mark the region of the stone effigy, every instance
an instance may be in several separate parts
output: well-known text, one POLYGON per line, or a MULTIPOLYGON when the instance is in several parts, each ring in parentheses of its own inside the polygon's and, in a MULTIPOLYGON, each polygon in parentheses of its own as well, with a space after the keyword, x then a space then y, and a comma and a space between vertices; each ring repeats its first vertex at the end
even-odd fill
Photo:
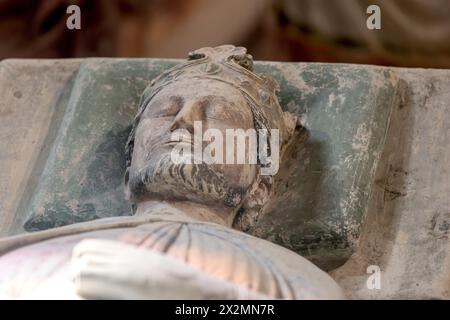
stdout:
MULTIPOLYGON (((255 72, 272 76, 280 85, 278 97, 282 109, 296 115, 309 134, 294 135, 292 156, 284 159, 275 178, 272 193, 256 221, 246 233, 276 243, 305 257, 330 274, 350 298, 449 298, 449 253, 449 187, 448 110, 450 70, 396 68, 364 65, 266 62, 254 62, 255 72)), ((77 288, 67 277, 72 252, 57 240, 46 246, 48 273, 35 273, 41 267, 28 258, 35 257, 35 245, 43 246, 42 229, 50 237, 116 227, 104 233, 121 232, 115 217, 133 214, 122 189, 127 162, 123 150, 139 105, 139 97, 151 80, 180 62, 175 60, 153 59, 113 59, 96 58, 75 60, 5 60, 0 62, 0 232, 3 252, 16 252, 14 263, 2 265, 11 273, 18 272, 24 276, 16 282, 16 288, 29 289, 29 297, 41 279, 51 280, 33 295, 40 298, 51 297, 55 291, 59 298, 72 297, 77 288), (22 255, 16 255, 18 247, 23 247, 22 255), (28 249, 24 245, 37 242, 28 249)), ((120 227, 134 227, 142 223, 142 217, 133 216, 120 227)), ((68 243, 75 246, 82 238, 73 237, 68 243)), ((116 265, 124 265, 123 260, 115 257, 116 265)), ((8 291, 9 296, 18 295, 18 291, 8 291)), ((129 275, 129 280, 143 280, 129 275)), ((84 252, 83 245, 76 253, 84 252)))
MULTIPOLYGON (((0 241, 0 291, 3 298, 49 297, 52 293, 69 298, 226 298, 337 299, 344 298, 343 292, 330 276, 299 255, 282 247, 236 230, 251 228, 275 188, 274 172, 262 174, 266 166, 260 156, 257 163, 228 164, 174 163, 171 157, 174 145, 181 143, 172 137, 173 131, 183 129, 184 134, 193 133, 196 120, 205 123, 205 129, 215 129, 225 134, 226 129, 259 129, 270 135, 273 129, 280 135, 274 145, 271 138, 265 143, 258 142, 258 154, 263 146, 271 157, 279 151, 280 163, 292 155, 294 137, 306 134, 295 116, 281 110, 276 94, 276 84, 272 79, 253 74, 252 59, 242 48, 224 46, 215 48, 202 48, 190 54, 189 60, 163 73, 143 93, 138 112, 126 146, 125 191, 135 209, 135 216, 110 218, 6 238, 0 241)), ((184 136, 182 143, 193 145, 184 136)), ((251 143, 244 146, 250 153, 251 143)))
MULTIPOLYGON (((0 205, 0 236, 38 231, 101 218, 133 214, 129 202, 125 199, 123 184, 126 160, 123 150, 135 115, 138 111, 139 97, 149 83, 162 72, 176 65, 177 61, 154 59, 112 59, 97 58, 77 60, 6 60, 0 63, 1 94, 5 99, 2 104, 4 117, 0 117, 0 133, 5 139, 0 140, 0 205)), ((376 167, 383 147, 391 110, 397 99, 397 82, 395 74, 386 68, 368 66, 292 63, 254 62, 256 72, 272 76, 280 85, 280 91, 277 95, 283 109, 297 116, 308 131, 309 137, 305 142, 302 136, 293 143, 301 145, 280 169, 276 179, 283 181, 275 190, 255 225, 247 233, 275 242, 306 257, 325 270, 330 270, 344 263, 354 251, 364 217, 376 167)))

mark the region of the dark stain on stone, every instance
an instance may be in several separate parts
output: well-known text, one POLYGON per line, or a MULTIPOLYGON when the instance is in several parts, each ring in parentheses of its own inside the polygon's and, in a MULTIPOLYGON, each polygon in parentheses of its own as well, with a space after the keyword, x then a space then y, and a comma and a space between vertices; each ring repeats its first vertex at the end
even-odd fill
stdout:
MULTIPOLYGON (((47 203, 44 207, 42 212, 34 212, 24 225, 24 229, 29 232, 49 229, 75 223, 94 220, 102 217, 116 215, 101 208, 96 208, 95 201, 96 197, 101 197, 106 193, 112 189, 120 190, 122 184, 125 171, 125 157, 123 149, 131 127, 123 128, 119 127, 118 130, 107 132, 102 141, 95 150, 95 155, 92 160, 87 166, 86 172, 80 179, 79 184, 81 188, 79 199, 69 199, 71 202, 61 199, 57 199, 47 203)), ((121 207, 118 203, 117 207, 121 207)))
POLYGON ((75 208, 71 208, 65 202, 56 202, 52 203, 46 203, 44 210, 44 214, 40 214, 32 215, 30 219, 24 224, 24 229, 28 232, 39 231, 63 226, 74 223, 94 220, 100 218, 96 213, 96 209, 92 203, 77 204, 75 208))
POLYGON ((391 201, 396 199, 400 197, 403 197, 407 195, 408 194, 400 191, 399 191, 387 188, 388 187, 384 187, 383 190, 385 191, 385 195, 387 195, 387 200, 391 201))
POLYGON ((440 213, 435 213, 432 218, 430 222, 430 229, 429 234, 438 239, 444 239, 444 240, 448 239, 448 237, 450 229, 450 212, 445 215, 440 213))
POLYGON ((404 180, 409 173, 401 168, 397 168, 390 165, 387 174, 387 178, 385 181, 381 181, 377 180, 376 183, 380 185, 385 192, 385 197, 387 201, 391 201, 396 199, 400 197, 406 197, 408 192, 404 191, 406 182, 404 180))
POLYGON ((81 193, 81 198, 86 197, 90 197, 94 194, 99 194, 107 191, 113 188, 122 186, 125 169, 125 160, 123 152, 123 147, 127 140, 131 128, 130 126, 126 128, 119 127, 117 130, 106 133, 103 140, 104 142, 98 145, 95 151, 95 156, 87 167, 87 171, 82 182, 83 186, 81 193))
POLYGON ((422 108, 427 109, 428 99, 434 95, 436 91, 435 84, 434 85, 435 80, 434 79, 430 79, 430 81, 426 86, 426 93, 424 97, 424 101, 422 105, 421 106, 422 108))
POLYGON ((19 99, 22 98, 23 95, 21 91, 17 90, 19 91, 15 91, 13 95, 15 95, 13 96, 19 99))
POLYGON ((398 109, 401 110, 405 107, 411 105, 411 97, 413 93, 411 89, 404 80, 399 80, 398 87, 398 109))

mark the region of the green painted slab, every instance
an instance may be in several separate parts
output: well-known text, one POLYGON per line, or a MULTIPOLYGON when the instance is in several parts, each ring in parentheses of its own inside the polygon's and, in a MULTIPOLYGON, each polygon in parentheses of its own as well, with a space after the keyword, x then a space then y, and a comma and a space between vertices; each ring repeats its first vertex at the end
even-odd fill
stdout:
MULTIPOLYGON (((350 65, 257 62, 256 67, 257 72, 269 74, 278 80, 281 88, 280 99, 283 108, 297 114, 309 131, 310 137, 295 159, 291 159, 284 174, 289 177, 287 182, 279 188, 266 213, 251 232, 299 252, 325 268, 341 263, 352 253, 367 206, 377 162, 383 148, 392 105, 396 103, 397 80, 387 68, 350 65)), ((41 175, 35 192, 25 213, 29 217, 24 225, 27 232, 110 216, 129 215, 131 210, 124 198, 122 183, 124 168, 123 148, 141 93, 147 84, 164 69, 174 65, 177 61, 144 59, 129 60, 119 59, 88 59, 81 62, 61 125, 57 128, 56 137, 41 175)))
POLYGON ((280 98, 283 108, 298 115, 309 131, 309 138, 295 159, 291 159, 284 174, 287 181, 278 188, 276 195, 271 202, 265 216, 251 233, 280 244, 304 255, 325 269, 329 269, 341 264, 352 254, 360 233, 360 229, 367 206, 376 169, 384 144, 392 107, 397 101, 397 91, 398 79, 392 72, 385 68, 354 65, 277 63, 259 66, 260 72, 269 73, 277 79, 281 87, 280 98))
POLYGON ((151 80, 173 63, 153 60, 121 60, 89 59, 82 63, 79 69, 62 123, 59 128, 58 133, 29 210, 30 217, 24 225, 25 231, 36 231, 111 216, 130 215, 130 208, 124 197, 122 181, 125 168, 124 155, 124 147, 130 130, 129 126, 136 113, 140 94, 151 80))

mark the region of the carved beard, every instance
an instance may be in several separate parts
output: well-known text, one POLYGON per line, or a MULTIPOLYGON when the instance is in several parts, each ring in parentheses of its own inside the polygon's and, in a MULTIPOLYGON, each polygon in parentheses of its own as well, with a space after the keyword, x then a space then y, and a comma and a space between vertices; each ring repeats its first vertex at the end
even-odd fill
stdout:
POLYGON ((166 200, 188 200, 204 204, 210 204, 215 205, 222 203, 230 207, 236 207, 240 205, 246 191, 242 188, 229 186, 224 177, 214 166, 205 164, 177 164, 173 163, 169 153, 164 153, 158 161, 148 161, 148 165, 131 177, 129 181, 130 191, 135 201, 147 197, 156 197, 166 200))

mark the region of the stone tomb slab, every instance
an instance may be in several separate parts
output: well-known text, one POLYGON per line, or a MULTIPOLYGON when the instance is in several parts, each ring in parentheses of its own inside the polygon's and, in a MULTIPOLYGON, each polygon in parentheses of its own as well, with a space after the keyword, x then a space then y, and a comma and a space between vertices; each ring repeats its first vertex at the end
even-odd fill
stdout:
MULTIPOLYGON (((152 79, 164 70, 176 64, 177 60, 139 59, 107 59, 95 58, 79 60, 5 60, 0 63, 0 92, 4 102, 0 106, 1 117, 0 180, 0 230, 2 235, 36 231, 110 216, 131 215, 131 210, 124 196, 122 185, 124 170, 124 145, 142 92, 152 79)), ((343 263, 354 252, 372 188, 377 164, 383 149, 392 108, 398 103, 398 77, 388 68, 357 65, 256 62, 255 67, 257 72, 273 76, 280 84, 279 98, 283 109, 297 114, 308 131, 309 137, 297 154, 280 173, 289 177, 286 183, 279 186, 275 196, 269 203, 266 212, 250 233, 280 244, 301 254, 327 269, 343 263)))

